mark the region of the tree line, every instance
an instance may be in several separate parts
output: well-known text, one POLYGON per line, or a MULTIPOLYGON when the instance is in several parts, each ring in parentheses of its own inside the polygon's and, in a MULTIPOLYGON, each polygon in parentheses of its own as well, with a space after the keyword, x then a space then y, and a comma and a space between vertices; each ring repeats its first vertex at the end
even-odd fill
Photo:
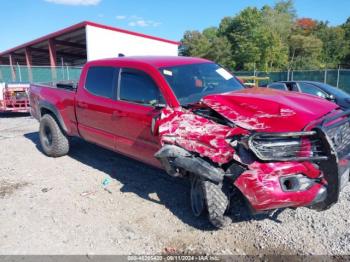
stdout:
POLYGON ((255 7, 248 7, 235 16, 223 18, 218 27, 210 27, 201 31, 186 31, 181 41, 180 54, 186 56, 193 56, 207 58, 233 70, 249 70, 272 71, 296 69, 318 69, 344 67, 350 67, 350 17, 340 26, 330 26, 328 22, 314 20, 310 18, 298 18, 294 6, 293 0, 283 0, 278 2, 273 6, 266 5, 259 9, 255 7))

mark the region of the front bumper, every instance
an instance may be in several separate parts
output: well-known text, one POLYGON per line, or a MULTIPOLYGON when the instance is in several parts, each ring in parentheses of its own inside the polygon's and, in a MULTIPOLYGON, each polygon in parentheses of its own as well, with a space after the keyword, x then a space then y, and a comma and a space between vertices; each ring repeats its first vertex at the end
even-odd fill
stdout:
POLYGON ((346 111, 320 120, 312 127, 312 131, 316 131, 323 144, 327 160, 311 161, 268 162, 255 162, 249 166, 247 171, 243 172, 234 182, 235 186, 239 189, 248 200, 252 207, 256 211, 261 211, 279 208, 307 206, 319 210, 324 210, 329 208, 339 200, 340 193, 343 187, 348 183, 350 166, 349 156, 350 150, 350 128, 349 121, 350 111, 346 111), (310 180, 310 186, 301 190, 289 191, 281 184, 281 177, 304 176, 310 180))

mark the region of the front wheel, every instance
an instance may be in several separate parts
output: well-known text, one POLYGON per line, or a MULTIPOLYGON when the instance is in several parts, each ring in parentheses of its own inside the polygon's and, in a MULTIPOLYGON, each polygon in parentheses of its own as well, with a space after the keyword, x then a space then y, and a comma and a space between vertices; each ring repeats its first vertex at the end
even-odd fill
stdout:
POLYGON ((208 218, 210 222, 214 227, 219 228, 223 228, 227 223, 227 218, 223 215, 227 209, 229 205, 229 199, 222 189, 222 185, 218 185, 213 183, 209 181, 204 180, 197 176, 193 176, 191 183, 191 205, 194 215, 198 217, 207 211, 208 218))
POLYGON ((51 157, 58 157, 63 156, 67 154, 69 150, 69 141, 67 136, 63 132, 54 118, 50 114, 45 114, 40 121, 39 134, 40 138, 41 146, 45 154, 51 157))

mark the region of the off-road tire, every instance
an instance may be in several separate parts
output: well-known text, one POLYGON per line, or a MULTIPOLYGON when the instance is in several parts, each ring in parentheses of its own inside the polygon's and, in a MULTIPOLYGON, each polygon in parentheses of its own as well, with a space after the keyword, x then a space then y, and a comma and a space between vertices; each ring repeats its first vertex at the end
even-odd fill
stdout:
POLYGON ((204 193, 203 180, 199 176, 193 175, 191 178, 191 190, 190 194, 191 200, 191 208, 194 215, 194 216, 199 217, 203 215, 207 209, 205 201, 204 193))
POLYGON ((54 117, 46 113, 40 120, 39 134, 40 138, 41 146, 44 152, 47 156, 54 157, 60 157, 66 155, 69 151, 69 141, 67 136, 63 132, 54 117))
POLYGON ((204 195, 208 213, 208 218, 210 222, 214 227, 218 228, 222 228, 227 225, 228 219, 224 215, 227 208, 229 204, 229 199, 222 189, 222 185, 217 185, 209 181, 203 181, 202 185, 203 187, 204 195))

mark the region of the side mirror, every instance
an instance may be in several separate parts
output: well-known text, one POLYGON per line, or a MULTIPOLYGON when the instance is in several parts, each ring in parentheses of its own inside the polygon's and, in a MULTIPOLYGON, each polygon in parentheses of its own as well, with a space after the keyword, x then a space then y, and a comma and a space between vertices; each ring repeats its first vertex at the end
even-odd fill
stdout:
POLYGON ((156 100, 153 100, 148 103, 156 109, 159 110, 165 108, 166 106, 167 105, 163 104, 156 100))
POLYGON ((158 135, 158 129, 159 125, 158 121, 160 118, 161 113, 159 113, 152 118, 151 127, 151 134, 154 136, 158 135))

